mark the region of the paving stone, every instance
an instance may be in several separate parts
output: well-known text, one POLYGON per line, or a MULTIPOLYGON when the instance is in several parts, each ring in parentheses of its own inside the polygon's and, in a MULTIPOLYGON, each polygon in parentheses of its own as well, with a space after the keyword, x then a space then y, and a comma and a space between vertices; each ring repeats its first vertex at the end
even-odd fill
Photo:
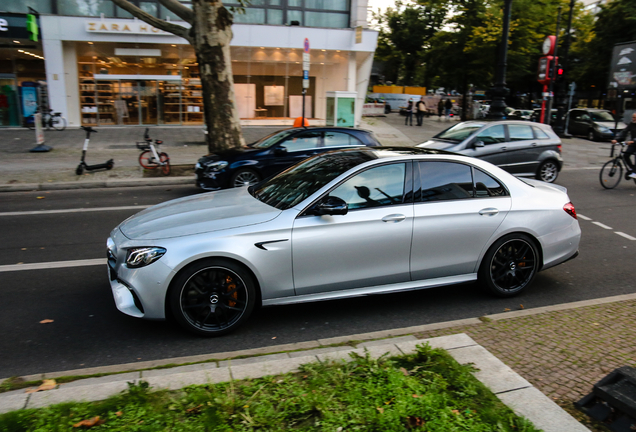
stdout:
POLYGON ((81 386, 92 386, 104 383, 114 382, 121 381, 127 381, 136 382, 140 377, 140 372, 128 372, 130 373, 117 374, 94 378, 83 379, 67 383, 60 384, 60 388, 69 388, 81 386))
POLYGON ((39 408, 64 402, 73 401, 79 402, 84 401, 88 402, 102 400, 127 390, 129 386, 126 381, 117 381, 91 386, 82 386, 66 388, 61 388, 42 392, 32 393, 28 401, 27 408, 39 408))
POLYGON ((376 340, 372 341, 363 342, 356 345, 356 348, 370 347, 375 346, 389 344, 395 344, 403 342, 413 341, 417 341, 417 337, 410 335, 404 336, 392 338, 376 340))
POLYGON ((290 358, 287 353, 280 353, 276 354, 261 356, 223 361, 219 361, 219 367, 226 367, 257 363, 270 361, 283 360, 290 358))
POLYGON ((347 350, 332 351, 319 354, 317 356, 319 361, 323 363, 331 361, 349 361, 351 358, 349 354, 355 352, 359 354, 361 353, 361 350, 353 349, 349 349, 347 350))
POLYGON ((215 369, 219 366, 214 362, 209 362, 205 363, 201 363, 190 365, 180 366, 172 368, 159 369, 155 369, 151 370, 141 371, 141 378, 145 380, 147 378, 166 375, 197 371, 211 369, 215 369))
POLYGON ((314 356, 305 356, 307 357, 288 358, 275 361, 270 361, 251 364, 235 365, 230 367, 233 380, 238 380, 250 378, 259 378, 265 376, 282 374, 297 371, 300 365, 317 361, 314 356))
POLYGON ((309 356, 316 356, 323 353, 339 351, 349 351, 353 348, 349 346, 341 346, 339 347, 334 347, 320 348, 309 350, 290 352, 288 354, 290 358, 302 357, 309 356))
POLYGON ((29 397, 29 394, 24 393, 24 389, 19 391, 0 394, 0 414, 24 408, 26 404, 29 397))
POLYGON ((152 376, 144 380, 149 383, 150 387, 156 390, 160 389, 175 390, 191 385, 201 385, 211 383, 216 383, 230 381, 231 377, 229 372, 229 368, 224 367, 213 369, 204 369, 195 371, 159 376, 161 375, 152 376))

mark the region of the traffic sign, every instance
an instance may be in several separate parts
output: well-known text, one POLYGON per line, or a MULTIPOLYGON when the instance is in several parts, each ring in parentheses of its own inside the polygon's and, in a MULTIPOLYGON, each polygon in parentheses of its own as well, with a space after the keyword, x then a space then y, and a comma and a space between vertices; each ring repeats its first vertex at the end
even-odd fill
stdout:
POLYGON ((309 40, 310 39, 306 38, 304 40, 304 53, 309 53, 310 51, 310 47, 309 40))
POLYGON ((308 62, 303 61, 303 70, 306 71, 310 70, 310 62, 306 61, 308 62))
POLYGON ((303 89, 308 89, 309 87, 309 79, 303 79, 303 89))
POLYGON ((310 62, 310 57, 309 53, 303 53, 303 62, 310 62))
POLYGON ((309 72, 308 70, 304 70, 303 73, 303 78, 304 80, 308 80, 309 78, 309 72))

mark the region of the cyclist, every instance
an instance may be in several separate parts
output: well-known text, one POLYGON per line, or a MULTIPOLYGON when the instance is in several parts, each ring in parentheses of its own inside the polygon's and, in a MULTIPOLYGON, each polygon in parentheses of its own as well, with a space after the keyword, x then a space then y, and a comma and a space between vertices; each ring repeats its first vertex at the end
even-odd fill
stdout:
POLYGON ((631 156, 636 153, 636 111, 632 116, 632 122, 625 128, 620 132, 616 139, 611 141, 614 145, 619 141, 624 141, 629 133, 632 140, 625 142, 629 145, 625 151, 625 160, 628 166, 628 171, 625 176, 626 179, 632 178, 636 178, 636 168, 631 160, 631 156))

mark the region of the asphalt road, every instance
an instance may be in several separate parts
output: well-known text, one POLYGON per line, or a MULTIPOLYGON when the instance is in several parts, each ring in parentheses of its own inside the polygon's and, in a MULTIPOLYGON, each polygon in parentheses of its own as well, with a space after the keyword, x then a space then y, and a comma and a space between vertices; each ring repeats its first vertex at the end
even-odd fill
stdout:
MULTIPOLYGON (((213 339, 199 338, 184 332, 170 322, 151 322, 132 318, 117 312, 111 295, 105 265, 14 271, 0 271, 0 331, 0 378, 73 369, 244 349, 482 316, 510 309, 529 308, 629 293, 636 291, 632 267, 636 257, 636 219, 632 215, 636 183, 623 181, 616 190, 606 191, 599 186, 597 170, 575 169, 562 172, 557 183, 566 186, 578 213, 583 234, 579 258, 540 273, 530 289, 514 299, 496 299, 482 292, 475 283, 396 294, 267 308, 257 311, 244 326, 231 335, 213 339)), ((199 192, 189 185, 168 187, 12 193, 2 194, 2 211, 0 215, 0 266, 22 263, 42 263, 105 257, 105 241, 111 229, 124 219, 149 205, 199 192)))

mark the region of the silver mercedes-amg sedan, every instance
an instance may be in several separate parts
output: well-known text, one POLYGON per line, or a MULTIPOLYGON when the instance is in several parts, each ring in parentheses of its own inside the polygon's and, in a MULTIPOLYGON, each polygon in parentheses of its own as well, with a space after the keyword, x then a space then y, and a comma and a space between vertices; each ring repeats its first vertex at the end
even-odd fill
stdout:
POLYGON ((375 147, 336 151, 314 156, 257 185, 197 195, 160 204, 132 216, 113 230, 107 243, 108 263, 111 286, 117 308, 124 313, 139 318, 162 319, 171 314, 182 327, 199 335, 214 336, 228 333, 243 323, 257 305, 277 305, 420 289, 478 280, 483 287, 497 296, 514 296, 529 286, 537 273, 577 256, 581 233, 574 208, 563 187, 534 180, 521 180, 483 160, 431 149, 375 147))

